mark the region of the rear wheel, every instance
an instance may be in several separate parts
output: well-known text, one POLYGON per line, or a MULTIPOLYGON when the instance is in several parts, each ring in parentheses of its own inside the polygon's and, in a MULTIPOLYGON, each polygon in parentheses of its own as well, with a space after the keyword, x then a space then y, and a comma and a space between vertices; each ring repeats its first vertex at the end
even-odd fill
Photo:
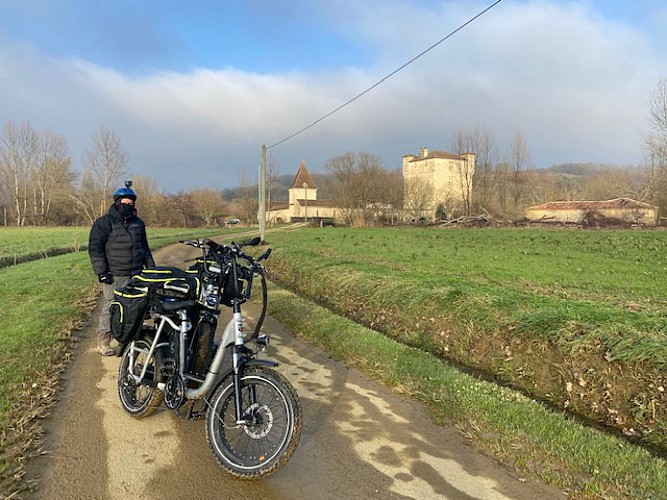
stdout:
POLYGON ((159 379, 155 353, 149 357, 151 342, 147 339, 139 339, 128 345, 121 358, 118 377, 118 390, 121 403, 125 411, 137 418, 142 418, 151 415, 162 402, 163 394, 156 386, 159 379), (140 377, 144 367, 146 367, 143 383, 138 382, 135 377, 140 377))
POLYGON ((236 423, 236 407, 233 377, 226 378, 215 391, 206 414, 207 437, 210 446, 219 464, 228 472, 238 477, 253 479, 265 476, 274 472, 286 464, 295 451, 301 434, 302 420, 300 403, 294 389, 286 379, 273 370, 264 367, 247 369, 241 380, 241 411, 243 423, 236 423))

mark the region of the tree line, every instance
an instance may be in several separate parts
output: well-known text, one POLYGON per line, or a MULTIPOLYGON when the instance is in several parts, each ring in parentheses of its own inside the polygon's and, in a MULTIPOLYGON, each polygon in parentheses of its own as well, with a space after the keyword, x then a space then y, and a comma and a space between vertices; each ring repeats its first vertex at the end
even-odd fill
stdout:
MULTIPOLYGON (((68 153, 66 141, 63 137, 48 130, 38 131, 28 123, 17 125, 9 121, 3 127, 0 138, 0 224, 5 226, 80 225, 91 224, 98 217, 106 213, 112 202, 112 194, 128 178, 127 156, 119 136, 112 130, 102 127, 93 135, 90 146, 84 153, 83 168, 80 174, 72 169, 72 160, 68 153)), ((244 211, 253 210, 236 201, 226 203, 218 190, 203 189, 167 194, 161 192, 157 180, 149 176, 134 175, 133 188, 138 194, 137 206, 141 216, 148 225, 159 227, 194 227, 218 225, 228 217, 238 212, 243 216, 248 216, 244 211)))
MULTIPOLYGON (((560 200, 598 200, 626 197, 658 205, 662 214, 667 208, 667 78, 659 81, 648 100, 651 128, 644 138, 645 163, 637 166, 612 166, 575 164, 554 166, 546 169, 533 167, 527 142, 520 133, 516 134, 505 152, 501 151, 491 134, 481 126, 455 132, 449 149, 455 153, 474 152, 477 158, 473 176, 461 171, 462 199, 455 202, 443 200, 438 215, 444 217, 462 215, 485 214, 508 220, 522 219, 526 206, 560 200)), ((9 121, 3 127, 0 137, 0 224, 5 226, 48 225, 87 225, 108 210, 113 193, 128 176, 127 157, 120 138, 113 130, 103 127, 96 131, 84 155, 81 173, 74 171, 65 138, 49 130, 37 131, 28 123, 17 125, 9 121)), ((346 223, 353 225, 367 225, 379 222, 393 224, 417 214, 438 195, 423 185, 405 185, 400 168, 386 168, 379 156, 367 152, 347 153, 328 159, 324 166, 325 174, 312 174, 318 187, 318 199, 327 199, 339 208, 346 223)), ((133 187, 139 195, 137 206, 147 225, 159 227, 193 227, 218 225, 233 217, 249 223, 257 222, 257 185, 243 176, 240 187, 225 190, 199 189, 170 194, 161 192, 157 180, 151 176, 133 175, 133 187)), ((275 158, 270 156, 267 163, 267 202, 287 200, 287 191, 293 178, 293 174, 281 174, 275 158)))

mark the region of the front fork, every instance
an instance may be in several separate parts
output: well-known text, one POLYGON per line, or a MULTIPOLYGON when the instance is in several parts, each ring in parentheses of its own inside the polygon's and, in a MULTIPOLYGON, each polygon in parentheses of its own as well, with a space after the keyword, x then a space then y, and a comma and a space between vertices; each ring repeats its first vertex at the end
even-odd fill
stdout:
POLYGON ((243 320, 241 312, 240 304, 238 300, 233 300, 233 315, 235 342, 233 353, 233 379, 235 394, 236 416, 236 422, 238 426, 247 423, 242 411, 242 401, 241 382, 243 365, 242 361, 244 357, 241 352, 248 349, 245 346, 245 340, 243 330, 243 320))

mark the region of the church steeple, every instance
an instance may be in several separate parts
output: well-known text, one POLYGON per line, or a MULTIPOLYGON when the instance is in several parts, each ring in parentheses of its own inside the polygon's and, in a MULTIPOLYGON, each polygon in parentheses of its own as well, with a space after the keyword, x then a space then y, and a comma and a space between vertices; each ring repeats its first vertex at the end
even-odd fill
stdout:
POLYGON ((315 190, 316 186, 310 174, 307 169, 304 161, 302 160, 300 167, 296 175, 295 179, 293 183, 292 188, 304 188, 304 183, 306 188, 315 190))
POLYGON ((317 188, 310 174, 307 169, 304 161, 302 161, 293 183, 289 190, 289 204, 292 208, 297 204, 302 204, 306 205, 308 201, 313 201, 317 200, 317 188))

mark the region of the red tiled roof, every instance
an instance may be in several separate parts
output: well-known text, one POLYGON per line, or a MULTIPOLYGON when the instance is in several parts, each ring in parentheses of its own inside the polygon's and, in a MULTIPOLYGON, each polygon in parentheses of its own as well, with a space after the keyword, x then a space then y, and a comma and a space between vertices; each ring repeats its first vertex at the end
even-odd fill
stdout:
POLYGON ((305 183, 307 188, 312 189, 316 187, 312 178, 305 165, 303 160, 292 185, 292 188, 303 188, 305 183))
POLYGON ((654 205, 626 198, 618 198, 616 199, 601 201, 556 201, 534 206, 528 207, 528 210, 584 210, 607 209, 658 209, 654 205))

